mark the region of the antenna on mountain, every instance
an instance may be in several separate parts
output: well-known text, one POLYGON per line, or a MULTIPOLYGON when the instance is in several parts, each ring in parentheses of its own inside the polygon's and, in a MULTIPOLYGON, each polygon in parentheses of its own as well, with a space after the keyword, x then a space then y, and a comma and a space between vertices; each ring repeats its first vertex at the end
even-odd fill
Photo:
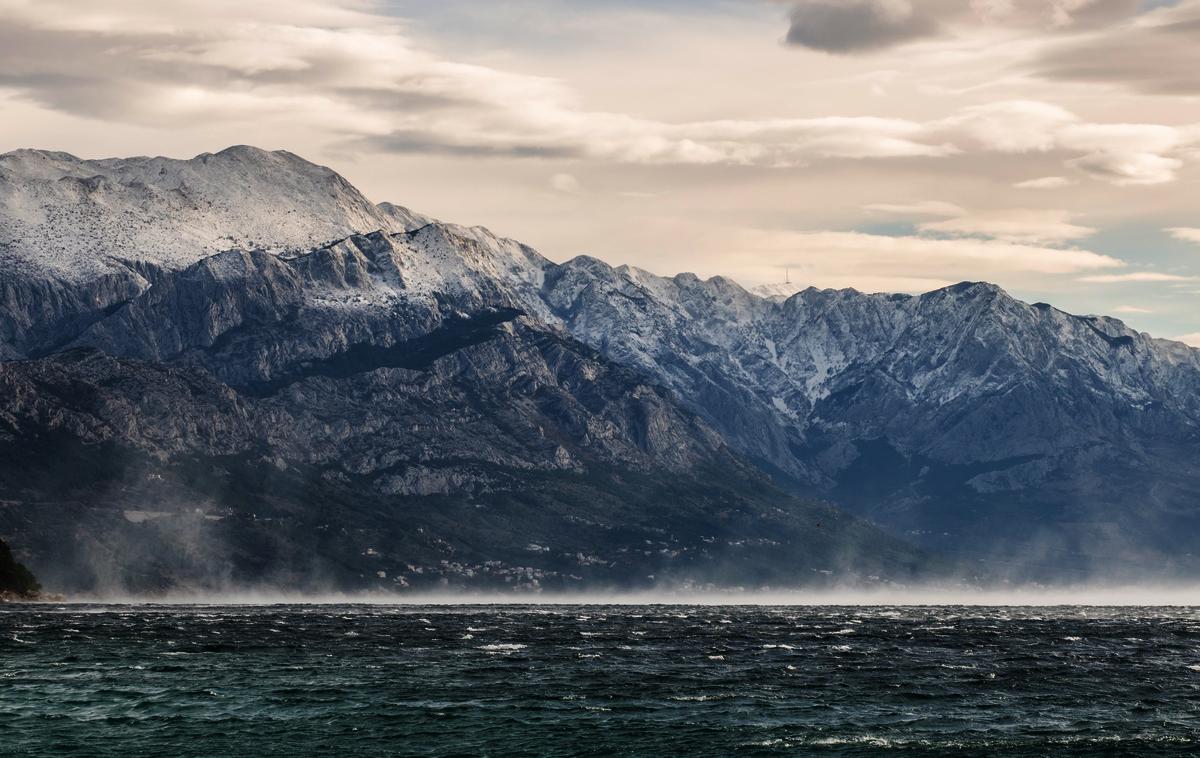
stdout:
POLYGON ((785 267, 785 284, 790 284, 790 268, 785 267))

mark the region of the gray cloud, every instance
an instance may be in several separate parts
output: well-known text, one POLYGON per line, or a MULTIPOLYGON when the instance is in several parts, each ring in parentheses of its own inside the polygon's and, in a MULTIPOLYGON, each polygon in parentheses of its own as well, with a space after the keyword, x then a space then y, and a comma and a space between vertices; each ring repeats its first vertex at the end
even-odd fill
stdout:
POLYGON ((473 158, 539 158, 543 159, 562 158, 579 158, 585 155, 582 147, 541 145, 532 143, 526 144, 507 142, 493 145, 477 143, 449 143, 444 136, 418 130, 408 132, 396 131, 386 135, 375 135, 352 139, 343 144, 345 148, 352 151, 364 150, 369 152, 378 151, 405 154, 431 154, 473 158))
POLYGON ((963 29, 984 26, 1042 29, 1053 33, 1074 32, 1101 27, 1130 18, 1144 6, 1142 0, 800 0, 793 3, 786 40, 789 44, 834 53, 849 54, 890 48, 919 40, 953 35, 963 29))
POLYGON ((470 107, 471 100, 433 93, 411 92, 403 92, 375 89, 365 86, 352 86, 354 87, 335 88, 333 92, 338 98, 358 107, 387 112, 404 112, 434 110, 442 110, 455 107, 470 107))
POLYGON ((1160 10, 1146 18, 1144 23, 1110 29, 1082 40, 1056 47, 1044 54, 1033 66, 1034 74, 1048 79, 1121 85, 1136 91, 1153 94, 1188 95, 1200 94, 1200 51, 1200 2, 1184 2, 1174 8, 1160 10))
POLYGON ((984 26, 1036 30, 1054 42, 1031 64, 1032 73, 1046 79, 1122 85, 1136 91, 1155 94, 1194 95, 1200 93, 1200 44, 1200 0, 941 0, 793 0, 787 42, 792 45, 838 54, 868 53, 922 40, 965 35, 984 26))
POLYGON ((935 36, 941 28, 936 19, 925 15, 906 0, 815 0, 796 5, 791 12, 791 23, 786 40, 791 44, 834 53, 846 53, 890 47, 924 37, 935 36))

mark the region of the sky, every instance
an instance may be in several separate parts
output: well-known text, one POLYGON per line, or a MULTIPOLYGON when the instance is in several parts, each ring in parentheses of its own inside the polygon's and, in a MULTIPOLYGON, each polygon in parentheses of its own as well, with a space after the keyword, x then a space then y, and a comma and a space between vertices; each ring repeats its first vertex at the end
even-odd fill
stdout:
POLYGON ((56 149, 89 158, 148 154, 186 157, 240 143, 290 151, 338 170, 371 198, 523 240, 557 261, 585 254, 666 274, 728 275, 748 286, 771 284, 917 293, 963 280, 991 280, 1026 301, 1047 301, 1071 312, 1112 314, 1139 330, 1200 344, 1200 0, 424 0, 0 0, 0 152, 21 147, 56 149))

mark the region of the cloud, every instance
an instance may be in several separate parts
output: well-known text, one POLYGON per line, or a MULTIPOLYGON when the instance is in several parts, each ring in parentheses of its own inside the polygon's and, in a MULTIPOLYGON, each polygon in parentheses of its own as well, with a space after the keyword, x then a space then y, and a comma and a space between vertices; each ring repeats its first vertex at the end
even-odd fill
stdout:
MULTIPOLYGON (((1007 101, 963 108, 945 117, 925 120, 860 115, 670 121, 581 107, 579 95, 559 80, 445 59, 412 40, 409 27, 360 0, 266 0, 262 2, 111 0, 85 13, 67 0, 0 0, 0 87, 47 108, 87 118, 162 128, 273 123, 290 130, 308 129, 349 151, 537 160, 584 159, 619 164, 797 168, 825 161, 934 160, 981 154, 1048 153, 1093 178, 1119 185, 1170 182, 1200 141, 1200 128, 1091 123, 1054 104, 1027 101, 1007 101)), ((837 0, 799 3, 797 13, 859 13, 896 25, 937 12, 956 20, 962 1, 929 3, 906 0, 837 0)), ((992 16, 1050 22, 1047 8, 1030 3, 984 3, 992 16)), ((1100 13, 1101 4, 1061 0, 1073 19, 1100 13)))
POLYGON ((440 59, 414 42, 401 22, 372 12, 356 0, 268 2, 240 5, 221 0, 211 14, 200 0, 158 4, 145 0, 113 0, 91 16, 59 0, 30 4, 17 0, 0 0, 0 85, 44 107, 86 117, 156 126, 277 119, 293 128, 304 124, 340 136, 343 146, 374 151, 516 158, 590 158, 621 163, 794 167, 825 159, 875 159, 946 156, 955 153, 953 146, 929 138, 921 122, 868 116, 706 121, 675 123, 580 108, 576 94, 557 80, 440 59))
POLYGON ((940 32, 940 25, 935 17, 926 14, 910 0, 811 0, 797 4, 792 11, 786 41, 791 44, 834 53, 844 53, 885 48, 913 40, 936 35, 940 32))
POLYGON ((545 98, 552 86, 534 79, 499 76, 480 68, 448 65, 418 51, 397 22, 359 9, 360 3, 315 1, 236 3, 227 1, 155 3, 144 0, 113 0, 84 13, 73 3, 49 0, 37 4, 0 0, 0 85, 44 107, 84 117, 155 127, 277 121, 293 130, 308 126, 328 132, 383 129, 388 113, 419 112, 487 102, 498 97, 545 98), (363 107, 363 99, 374 99, 373 107, 363 107))
POLYGON ((1097 229, 1072 223, 1073 213, 1065 210, 1045 209, 998 209, 970 211, 958 205, 942 201, 921 201, 912 203, 877 203, 864 206, 864 210, 906 218, 925 216, 942 218, 935 221, 925 221, 917 224, 917 229, 923 236, 949 238, 977 238, 1032 245, 1056 245, 1091 236, 1097 229))
POLYGON ((1177 275, 1148 271, 1109 275, 1094 275, 1081 277, 1080 281, 1090 283, 1113 284, 1117 283, 1180 282, 1195 281, 1196 277, 1177 275))
POLYGON ((782 168, 805 166, 820 160, 853 160, 944 157, 958 152, 952 145, 927 139, 922 124, 905 120, 868 117, 830 117, 795 119, 710 121, 673 124, 611 113, 578 111, 560 104, 543 103, 541 109, 514 106, 502 111, 481 108, 470 112, 460 109, 448 114, 425 113, 419 123, 407 117, 395 117, 402 126, 382 135, 368 135, 351 144, 394 152, 427 152, 485 156, 589 158, 609 162, 650 165, 725 165, 782 168))
POLYGON ((1154 312, 1152 310, 1136 306, 1126 305, 1122 305, 1115 308, 1114 311, 1121 314, 1149 314, 1154 312))
MULTIPOLYGON (((1026 100, 967 107, 945 118, 922 121, 871 116, 717 120, 674 123, 626 114, 583 110, 570 88, 552 79, 444 60, 416 45, 401 22, 375 14, 355 0, 264 2, 245 7, 221 0, 211 17, 197 0, 172 3, 169 10, 148 0, 114 0, 92 14, 71 13, 61 0, 33 4, 0 0, 0 84, 43 106, 81 116, 155 126, 248 121, 304 125, 337 139, 346 149, 378 152, 537 159, 589 159, 623 164, 797 167, 837 160, 939 159, 966 153, 1063 153, 1065 164, 1096 179, 1120 185, 1165 183, 1174 179, 1188 150, 1200 141, 1200 133, 1166 126, 1093 124, 1058 106, 1026 100)), ((932 4, 894 0, 838 0, 797 5, 797 13, 858 13, 895 24, 932 12, 932 4)), ((988 13, 1006 15, 998 3, 988 13)), ((1023 18, 1034 10, 1017 8, 1023 18)))
POLYGON ((941 220, 920 222, 916 227, 923 236, 950 238, 977 238, 1032 245, 1058 245, 1090 236, 1096 233, 1097 229, 1072 223, 1073 213, 1065 210, 1047 209, 996 209, 972 211, 951 203, 940 201, 922 201, 913 203, 878 203, 864 206, 864 210, 907 218, 919 216, 943 217, 941 220))
POLYGON ((1098 178, 1120 185, 1160 184, 1172 181, 1184 162, 1171 153, 1191 144, 1192 136, 1188 131, 1168 126, 1148 124, 1095 124, 1073 123, 1063 127, 1057 134, 1057 140, 1063 147, 1085 153, 1081 157, 1068 161, 1067 165, 1098 178))
POLYGON ((900 216, 935 216, 951 217, 965 215, 967 211, 960 206, 942 201, 920 201, 911 203, 877 203, 864 206, 864 210, 871 212, 900 216))
POLYGON ((1174 227, 1166 230, 1175 238, 1179 240, 1196 243, 1200 244, 1200 228, 1174 227))
POLYGON ((748 282, 772 282, 771 273, 785 266, 791 268, 794 279, 819 286, 851 286, 875 290, 922 291, 962 280, 1025 281, 1052 275, 1071 275, 1091 271, 1118 269, 1126 264, 1117 259, 1085 250, 1056 248, 992 240, 966 239, 936 239, 914 235, 892 236, 837 231, 797 232, 760 230, 743 232, 729 243, 747 260, 755 261, 759 269, 749 269, 741 274, 748 282))
POLYGON ((996 102, 964 108, 943 121, 942 128, 987 150, 1010 154, 1047 152, 1058 148, 1060 130, 1081 121, 1073 112, 1056 105, 1039 101, 1014 100, 996 102))
POLYGON ((1110 27, 1084 37, 1047 48, 1030 67, 1033 73, 1042 78, 1122 86, 1135 91, 1156 94, 1187 95, 1200 94, 1200 79, 1195 75, 1200 68, 1200 48, 1195 41, 1200 25, 1200 1, 1185 0, 1174 7, 1162 7, 1131 22, 1110 27))
POLYGON ((940 126, 948 134, 956 135, 956 146, 969 141, 979 150, 1012 154, 1059 152, 1076 156, 1065 161, 1065 165, 1096 179, 1120 186, 1161 184, 1173 181, 1184 164, 1180 156, 1189 155, 1200 142, 1200 128, 1192 125, 1182 127, 1132 123, 1118 124, 1086 122, 1070 111, 1056 105, 1033 101, 1002 101, 966 108, 943 120, 940 126))
POLYGON ((919 226, 920 232, 959 237, 983 237, 1011 242, 1042 245, 1062 243, 1086 237, 1095 233, 1095 229, 1071 223, 1072 213, 1062 210, 1036 209, 1008 209, 972 213, 941 221, 923 223, 919 226))
POLYGON ((1132 17, 1142 6, 1141 0, 970 0, 801 0, 793 3, 786 43, 836 54, 869 53, 917 41, 958 35, 967 30, 991 27, 1023 29, 1041 29, 1053 32, 1073 32, 1109 25, 1132 17))
POLYGON ((1175 338, 1179 341, 1194 347, 1200 348, 1200 332, 1186 334, 1175 338))
POLYGON ((573 175, 565 173, 557 173, 550 177, 549 182, 550 187, 557 192, 570 195, 580 194, 583 188, 580 182, 573 175))
POLYGON ((1175 180, 1178 170, 1184 165, 1182 160, 1149 153, 1129 153, 1098 151, 1080 157, 1067 162, 1067 166, 1077 169, 1097 179, 1104 180, 1119 186, 1151 185, 1167 183, 1175 180))
POLYGON ((1019 182, 1013 185, 1016 189, 1028 189, 1043 190, 1063 188, 1071 186, 1075 184, 1073 180, 1060 176, 1050 176, 1019 182))

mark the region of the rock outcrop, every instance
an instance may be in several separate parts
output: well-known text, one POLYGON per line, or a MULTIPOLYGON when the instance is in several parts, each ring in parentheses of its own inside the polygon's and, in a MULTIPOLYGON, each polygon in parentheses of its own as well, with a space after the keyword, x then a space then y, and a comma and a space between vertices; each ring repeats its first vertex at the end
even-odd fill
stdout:
POLYGON ((40 599, 41 586, 30 570, 16 560, 10 548, 4 541, 0 539, 0 602, 13 601, 24 601, 40 599))

